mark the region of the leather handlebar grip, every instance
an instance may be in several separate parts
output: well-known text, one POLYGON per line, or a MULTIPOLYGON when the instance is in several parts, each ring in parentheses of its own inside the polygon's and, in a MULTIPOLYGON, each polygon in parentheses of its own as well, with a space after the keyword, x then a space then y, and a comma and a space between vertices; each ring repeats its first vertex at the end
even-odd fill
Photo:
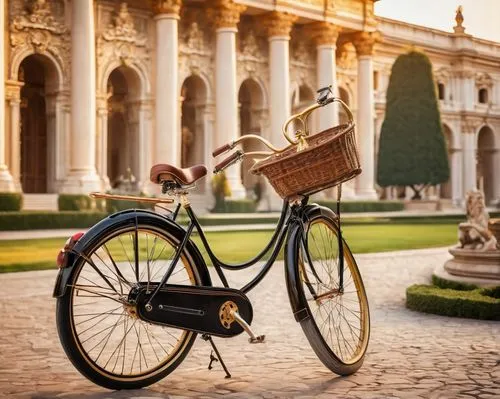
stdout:
POLYGON ((219 155, 228 151, 232 149, 232 144, 230 143, 228 143, 224 145, 215 149, 212 154, 214 156, 212 157, 217 157, 219 155))
POLYGON ((232 154, 219 163, 214 167, 214 174, 218 173, 240 159, 242 155, 243 155, 241 151, 236 151, 236 152, 232 154))

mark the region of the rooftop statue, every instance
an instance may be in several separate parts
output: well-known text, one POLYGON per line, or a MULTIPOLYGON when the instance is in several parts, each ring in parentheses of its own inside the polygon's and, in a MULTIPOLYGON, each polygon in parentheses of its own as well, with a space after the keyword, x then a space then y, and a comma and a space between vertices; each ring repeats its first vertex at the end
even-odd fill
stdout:
POLYGON ((466 200, 467 222, 461 223, 459 225, 459 244, 460 248, 479 250, 484 251, 495 250, 497 245, 497 241, 494 235, 488 228, 489 216, 485 206, 484 195, 479 191, 476 190, 467 192, 466 200))

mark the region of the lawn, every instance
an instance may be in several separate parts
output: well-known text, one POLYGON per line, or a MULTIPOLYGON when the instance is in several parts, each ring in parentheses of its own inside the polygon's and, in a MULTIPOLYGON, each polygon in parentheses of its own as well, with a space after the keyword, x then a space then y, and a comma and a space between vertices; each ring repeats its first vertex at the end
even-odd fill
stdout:
MULTIPOLYGON (((347 225, 343 227, 344 235, 354 253, 364 253, 446 246, 454 244, 457 240, 457 224, 433 224, 387 224, 347 225)), ((5 272, 55 268, 55 259, 59 249, 63 246, 66 239, 62 238, 52 238, 50 239, 16 240, 0 241, 0 272, 5 272)), ((272 234, 272 231, 254 231, 250 232, 211 232, 206 235, 216 255, 228 262, 241 262, 254 256, 265 246, 272 234)), ((195 236, 194 241, 200 245, 201 252, 205 255, 205 251, 201 246, 199 238, 195 236)))

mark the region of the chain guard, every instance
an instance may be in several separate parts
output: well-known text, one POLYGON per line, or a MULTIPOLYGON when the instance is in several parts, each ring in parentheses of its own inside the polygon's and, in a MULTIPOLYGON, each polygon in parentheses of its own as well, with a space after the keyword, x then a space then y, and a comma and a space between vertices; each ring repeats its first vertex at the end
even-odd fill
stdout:
POLYGON ((137 296, 137 314, 143 320, 155 324, 167 326, 220 337, 231 337, 239 334, 245 330, 236 322, 231 322, 228 328, 227 320, 221 320, 220 311, 227 308, 227 303, 231 302, 236 305, 239 315, 250 325, 253 318, 253 310, 250 302, 246 295, 236 289, 217 287, 189 286, 166 284, 151 301, 152 311, 147 311, 145 307, 154 288, 150 286, 148 294, 146 286, 141 287, 137 296))

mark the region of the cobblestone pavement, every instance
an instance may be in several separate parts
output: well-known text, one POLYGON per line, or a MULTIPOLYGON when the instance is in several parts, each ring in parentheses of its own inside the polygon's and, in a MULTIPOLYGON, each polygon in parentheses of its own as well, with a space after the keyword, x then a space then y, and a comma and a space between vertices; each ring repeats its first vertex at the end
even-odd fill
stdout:
MULTIPOLYGON (((435 266, 445 261, 448 256, 445 248, 395 253, 361 255, 357 257, 368 293, 371 308, 372 326, 371 340, 364 365, 355 375, 344 377, 335 376, 323 366, 311 350, 299 325, 293 320, 284 284, 282 263, 277 263, 263 283, 249 295, 254 305, 254 327, 257 333, 266 335, 266 344, 249 345, 244 335, 227 340, 215 339, 234 378, 226 379, 219 365, 207 371, 210 349, 208 344, 199 339, 186 359, 174 373, 147 389, 135 391, 107 391, 87 381, 73 368, 60 346, 55 325, 55 301, 50 296, 56 272, 48 271, 0 275, 0 396, 12 398, 83 398, 96 399, 119 398, 171 398, 188 397, 215 398, 224 396, 230 398, 482 398, 500 398, 500 323, 434 316, 408 311, 404 306, 405 288, 412 283, 428 281, 435 266)), ((250 274, 244 271, 236 274, 231 281, 246 281, 250 274)))

